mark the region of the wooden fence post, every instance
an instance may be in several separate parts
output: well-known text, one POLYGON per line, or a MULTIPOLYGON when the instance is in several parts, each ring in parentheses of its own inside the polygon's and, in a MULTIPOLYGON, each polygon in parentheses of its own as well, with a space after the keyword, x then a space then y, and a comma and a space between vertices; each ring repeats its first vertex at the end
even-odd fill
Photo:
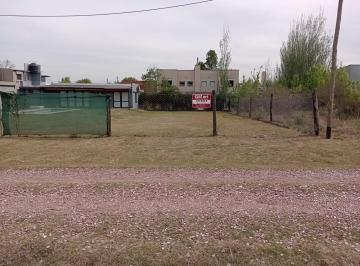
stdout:
POLYGON ((217 124, 216 111, 217 107, 216 104, 216 95, 215 90, 212 90, 212 101, 213 117, 213 136, 217 136, 217 124))
POLYGON ((320 127, 319 122, 320 124, 319 117, 319 113, 318 102, 317 91, 315 88, 312 92, 313 111, 314 127, 314 132, 316 136, 319 136, 320 132, 320 127))
POLYGON ((107 136, 111 137, 111 100, 110 96, 107 96, 106 100, 107 116, 107 136))
POLYGON ((273 120, 273 93, 271 93, 270 102, 270 122, 274 121, 273 120))
POLYGON ((252 97, 250 94, 249 103, 249 118, 252 118, 252 97))

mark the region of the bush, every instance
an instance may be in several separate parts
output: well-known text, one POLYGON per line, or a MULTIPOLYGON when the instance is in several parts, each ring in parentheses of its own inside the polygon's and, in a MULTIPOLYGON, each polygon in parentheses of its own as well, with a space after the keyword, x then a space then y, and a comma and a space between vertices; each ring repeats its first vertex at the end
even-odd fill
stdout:
POLYGON ((153 93, 151 94, 143 93, 139 95, 139 107, 146 110, 169 111, 188 111, 192 110, 192 98, 191 94, 182 94, 175 92, 163 92, 159 93, 153 93))

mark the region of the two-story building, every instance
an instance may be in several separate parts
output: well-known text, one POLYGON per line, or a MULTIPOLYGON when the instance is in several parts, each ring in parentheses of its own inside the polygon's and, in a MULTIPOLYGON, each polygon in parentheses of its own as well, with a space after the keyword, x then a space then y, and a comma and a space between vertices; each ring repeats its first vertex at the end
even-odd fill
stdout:
POLYGON ((46 78, 50 76, 41 74, 41 69, 40 65, 33 63, 24 65, 24 70, 12 69, 4 68, 0 68, 0 92, 12 93, 16 93, 21 87, 26 86, 41 86, 46 84, 46 78))
MULTIPOLYGON (((210 92, 214 90, 218 92, 221 90, 220 79, 220 70, 201 70, 199 65, 196 65, 194 70, 188 70, 166 69, 159 69, 160 73, 164 79, 168 80, 171 85, 178 87, 180 92, 183 93, 206 92, 210 92)), ((228 77, 230 88, 236 86, 239 82, 239 70, 228 69, 228 77)))

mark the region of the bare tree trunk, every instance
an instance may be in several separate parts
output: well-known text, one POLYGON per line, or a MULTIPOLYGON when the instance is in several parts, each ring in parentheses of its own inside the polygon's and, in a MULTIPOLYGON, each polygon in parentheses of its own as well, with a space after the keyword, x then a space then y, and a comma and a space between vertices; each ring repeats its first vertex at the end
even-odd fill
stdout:
POLYGON ((318 102, 317 91, 315 88, 312 93, 313 106, 313 110, 314 128, 314 132, 316 136, 319 136, 320 132, 320 124, 319 113, 318 102))
POLYGON ((338 5, 337 18, 335 32, 333 44, 332 58, 331 73, 331 84, 328 111, 327 122, 326 137, 327 139, 331 139, 332 135, 332 120, 334 105, 334 98, 336 81, 337 59, 337 49, 340 30, 341 21, 342 13, 343 0, 339 0, 338 5))

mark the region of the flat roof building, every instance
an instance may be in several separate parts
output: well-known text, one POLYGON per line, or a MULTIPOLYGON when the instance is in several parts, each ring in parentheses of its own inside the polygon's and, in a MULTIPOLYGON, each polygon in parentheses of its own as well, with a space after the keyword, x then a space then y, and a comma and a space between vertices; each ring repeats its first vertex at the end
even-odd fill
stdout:
POLYGON ((353 65, 349 65, 345 67, 345 69, 349 75, 349 76, 352 81, 356 81, 360 82, 360 64, 351 64, 353 65))
POLYGON ((53 92, 59 92, 65 97, 71 98, 72 97, 82 97, 81 95, 88 92, 93 93, 104 94, 109 96, 111 101, 111 106, 115 108, 138 108, 138 99, 140 91, 139 85, 134 83, 130 84, 94 84, 72 83, 54 83, 56 84, 37 86, 23 86, 19 88, 19 93, 30 93, 53 92))
MULTIPOLYGON (((188 70, 166 69, 159 69, 160 73, 164 79, 168 80, 170 84, 176 86, 181 93, 207 92, 214 90, 218 92, 221 90, 220 77, 220 70, 201 70, 199 65, 196 65, 194 70, 188 70)), ((234 87, 239 83, 239 70, 229 69, 228 72, 228 77, 230 89, 234 87)))

